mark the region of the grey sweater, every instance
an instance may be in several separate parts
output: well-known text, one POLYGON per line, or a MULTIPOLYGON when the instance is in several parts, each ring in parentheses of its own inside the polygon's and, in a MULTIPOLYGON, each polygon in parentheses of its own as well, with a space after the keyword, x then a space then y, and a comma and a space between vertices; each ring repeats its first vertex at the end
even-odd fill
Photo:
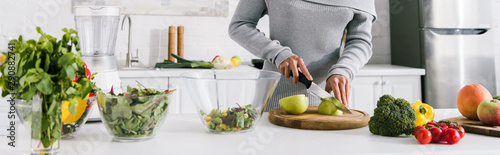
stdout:
MULTIPOLYGON (((278 66, 286 59, 291 56, 296 55, 302 58, 313 78, 315 83, 323 83, 330 75, 340 74, 352 81, 357 71, 365 65, 372 55, 371 32, 372 25, 376 17, 374 5, 374 0, 240 0, 229 27, 229 34, 231 38, 251 53, 265 60, 263 70, 279 71, 278 66), (259 19, 266 14, 269 16, 270 33, 268 38, 256 28, 259 19), (340 47, 345 28, 347 31, 345 47, 341 56, 340 47)), ((282 76, 267 106, 266 111, 279 108, 279 99, 296 94, 306 94, 309 98, 309 104, 313 106, 320 104, 320 99, 307 93, 305 86, 301 84, 294 84, 293 79, 282 76)))

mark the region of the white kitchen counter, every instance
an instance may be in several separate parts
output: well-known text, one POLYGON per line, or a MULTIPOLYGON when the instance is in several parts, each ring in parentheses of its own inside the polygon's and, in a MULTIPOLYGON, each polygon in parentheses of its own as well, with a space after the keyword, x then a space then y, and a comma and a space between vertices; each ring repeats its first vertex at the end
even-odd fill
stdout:
POLYGON ((408 67, 395 65, 387 64, 372 64, 364 66, 359 72, 358 72, 356 76, 378 76, 383 75, 381 76, 392 75, 397 75, 395 76, 402 75, 406 75, 404 76, 411 75, 425 75, 425 69, 408 67))
MULTIPOLYGON (((362 68, 357 74, 357 76, 374 76, 395 75, 425 75, 425 69, 407 67, 388 64, 370 64, 362 68)), ((119 76, 123 78, 134 77, 179 77, 181 73, 186 72, 200 70, 212 70, 210 69, 184 69, 180 68, 178 69, 140 69, 142 70, 136 69, 119 69, 119 76)), ((248 63, 232 69, 235 70, 257 70, 259 69, 249 66, 248 63)))
MULTIPOLYGON (((247 133, 224 135, 209 133, 204 130, 199 118, 193 114, 174 114, 168 115, 163 126, 155 138, 146 141, 125 143, 113 142, 104 127, 101 123, 86 124, 73 139, 61 141, 61 154, 73 154, 110 155, 119 154, 123 155, 134 154, 171 154, 222 155, 255 154, 263 155, 298 154, 308 155, 325 154, 378 154, 382 155, 395 154, 410 154, 414 155, 423 154, 450 155, 500 154, 500 138, 467 133, 463 139, 455 145, 441 144, 432 144, 422 145, 417 142, 414 137, 387 137, 370 134, 368 127, 350 130, 324 131, 304 130, 281 127, 269 123, 267 119, 267 112, 259 122, 255 130, 247 133)), ((5 139, 0 146, 1 154, 27 154, 29 150, 28 132, 23 128, 19 128, 18 134, 17 148, 7 147, 5 139)), ((453 117, 460 115, 457 109, 437 109, 436 114, 436 120, 453 117)))

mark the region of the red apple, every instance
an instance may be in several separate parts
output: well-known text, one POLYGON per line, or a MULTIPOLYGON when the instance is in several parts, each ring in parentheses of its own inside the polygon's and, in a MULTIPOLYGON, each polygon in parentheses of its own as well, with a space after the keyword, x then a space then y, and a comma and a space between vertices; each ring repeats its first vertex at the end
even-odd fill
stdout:
POLYGON ((485 124, 490 125, 500 125, 500 100, 494 99, 485 99, 487 100, 483 100, 479 105, 477 109, 477 114, 480 121, 485 124))

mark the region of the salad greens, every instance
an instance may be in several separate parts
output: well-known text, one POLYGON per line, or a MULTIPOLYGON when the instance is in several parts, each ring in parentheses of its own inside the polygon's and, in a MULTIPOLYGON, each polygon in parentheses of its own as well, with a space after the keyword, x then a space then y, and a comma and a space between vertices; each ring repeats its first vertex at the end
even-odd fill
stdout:
MULTIPOLYGON (((167 112, 168 103, 168 99, 167 95, 173 91, 173 90, 158 91, 154 89, 146 88, 142 89, 127 87, 127 92, 116 95, 112 92, 105 94, 101 92, 98 96, 99 107, 107 127, 115 137, 125 137, 130 138, 148 136, 154 134, 154 131, 163 121, 167 112)), ((142 86, 139 82, 138 87, 142 86)))
POLYGON ((76 31, 72 29, 63 29, 64 34, 60 40, 44 33, 38 26, 36 29, 41 36, 37 41, 33 39, 26 40, 21 36, 16 40, 12 40, 8 43, 13 46, 10 53, 3 53, 6 57, 6 62, 0 66, 0 70, 2 74, 0 78, 0 85, 2 88, 2 97, 11 94, 13 98, 25 100, 29 103, 34 96, 40 95, 42 101, 41 106, 41 111, 33 111, 33 116, 41 116, 32 119, 38 123, 32 124, 32 138, 38 140, 42 143, 44 148, 48 148, 61 137, 61 115, 57 112, 61 107, 62 100, 70 100, 69 112, 75 115, 77 101, 84 98, 87 94, 96 89, 95 84, 85 78, 79 78, 73 86, 71 80, 77 76, 86 76, 86 72, 81 55, 79 44, 79 39, 76 31), (78 53, 71 53, 74 48, 78 53))
POLYGON ((245 130, 250 129, 253 127, 256 120, 259 116, 258 112, 254 109, 253 109, 250 104, 243 107, 240 106, 238 107, 229 108, 226 110, 213 109, 209 114, 206 114, 202 111, 200 111, 202 115, 207 123, 207 127, 211 130, 217 132, 238 132, 241 130, 245 130))

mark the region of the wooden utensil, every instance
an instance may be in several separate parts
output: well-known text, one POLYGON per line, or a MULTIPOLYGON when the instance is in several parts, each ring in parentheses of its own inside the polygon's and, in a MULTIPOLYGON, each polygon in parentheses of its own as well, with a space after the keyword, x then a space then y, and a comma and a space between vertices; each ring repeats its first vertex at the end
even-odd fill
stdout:
POLYGON ((183 58, 184 58, 184 26, 178 26, 177 29, 177 45, 178 43, 177 50, 177 55, 183 58))
POLYGON ((175 54, 175 26, 169 26, 169 32, 168 49, 168 60, 171 60, 169 61, 175 62, 175 59, 172 55, 171 57, 171 53, 175 54))
POLYGON ((471 120, 466 118, 462 116, 458 116, 460 117, 456 117, 445 119, 443 120, 449 120, 453 122, 456 122, 463 127, 466 133, 473 133, 485 135, 490 136, 500 137, 500 126, 489 126, 484 124, 478 120, 471 120))
POLYGON ((271 110, 269 114, 268 118, 271 123, 276 125, 281 126, 300 129, 323 130, 333 130, 352 129, 367 126, 370 118, 369 114, 365 112, 357 110, 351 109, 352 114, 344 113, 344 115, 337 116, 329 115, 323 115, 318 113, 318 106, 311 106, 302 114, 298 115, 288 114, 282 108, 271 110))

